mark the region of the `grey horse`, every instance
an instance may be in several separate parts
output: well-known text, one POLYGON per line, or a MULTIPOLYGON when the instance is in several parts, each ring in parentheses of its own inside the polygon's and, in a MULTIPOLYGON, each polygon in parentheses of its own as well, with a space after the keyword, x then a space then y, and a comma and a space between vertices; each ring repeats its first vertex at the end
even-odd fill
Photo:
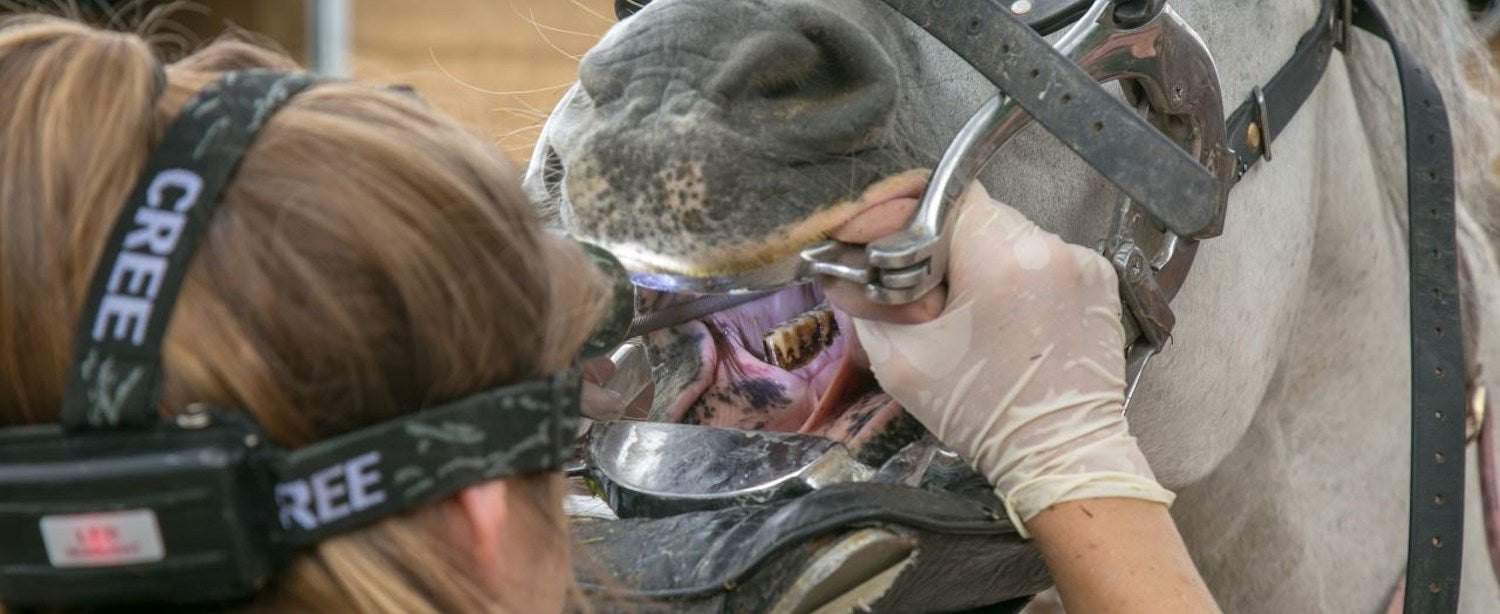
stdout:
MULTIPOLYGON (((1390 52, 1377 40, 1357 33, 1348 53, 1336 58, 1315 94, 1274 144, 1275 161, 1254 168, 1231 197, 1225 235, 1204 244, 1190 278, 1174 304, 1179 322, 1171 347, 1149 368, 1128 416, 1158 476, 1180 495, 1172 512, 1217 600, 1231 612, 1375 612, 1385 605, 1405 563, 1409 396, 1403 132, 1390 52)), ((611 30, 581 62, 579 80, 550 117, 527 174, 527 188, 570 231, 615 250, 634 265, 696 275, 737 270, 794 252, 871 203, 871 193, 900 195, 911 170, 930 167, 961 124, 995 90, 966 64, 883 4, 869 0, 658 0, 611 30)), ((899 408, 863 394, 828 407, 819 375, 769 369, 754 342, 760 332, 818 303, 815 292, 797 289, 730 314, 652 336, 658 381, 657 419, 805 431, 865 443, 902 430, 899 408)), ((1481 46, 1459 1, 1402 0, 1382 3, 1400 33, 1434 71, 1446 91, 1455 126, 1460 173, 1459 230, 1472 385, 1500 382, 1500 266, 1496 266, 1497 192, 1487 173, 1500 130, 1493 105, 1464 87, 1465 80, 1495 78, 1475 62, 1481 46)), ((1105 234, 1113 188, 1043 131, 1032 126, 1013 141, 981 179, 991 193, 1071 241, 1092 246, 1105 234)), ((1317 0, 1173 0, 1171 5, 1199 31, 1218 63, 1227 108, 1234 108, 1285 61, 1318 12, 1317 0)), ((1465 612, 1497 611, 1500 594, 1485 557, 1476 486, 1470 482, 1462 606, 1465 612)))

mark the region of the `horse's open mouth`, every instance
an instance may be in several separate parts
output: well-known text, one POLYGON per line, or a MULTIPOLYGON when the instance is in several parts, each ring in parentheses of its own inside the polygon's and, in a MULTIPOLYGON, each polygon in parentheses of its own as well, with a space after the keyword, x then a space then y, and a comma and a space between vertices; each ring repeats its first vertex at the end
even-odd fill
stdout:
MULTIPOLYGON (((830 306, 815 284, 786 288, 765 297, 649 335, 648 343, 656 349, 659 374, 664 360, 676 360, 671 385, 658 387, 657 418, 669 421, 722 427, 814 434, 845 443, 860 459, 878 463, 923 431, 896 401, 881 391, 858 344, 850 317, 830 306)), ((905 220, 925 183, 922 173, 908 173, 871 187, 853 207, 859 212, 852 223, 868 223, 872 213, 884 209, 905 220)), ((656 308, 681 299, 677 296, 660 296, 656 308)))
POLYGON ((756 430, 810 433, 846 443, 859 457, 880 461, 896 434, 914 431, 900 405, 880 390, 859 347, 849 317, 828 306, 817 287, 809 285, 785 289, 752 302, 653 334, 653 344, 687 345, 696 354, 699 367, 666 403, 663 418, 668 421, 756 430))

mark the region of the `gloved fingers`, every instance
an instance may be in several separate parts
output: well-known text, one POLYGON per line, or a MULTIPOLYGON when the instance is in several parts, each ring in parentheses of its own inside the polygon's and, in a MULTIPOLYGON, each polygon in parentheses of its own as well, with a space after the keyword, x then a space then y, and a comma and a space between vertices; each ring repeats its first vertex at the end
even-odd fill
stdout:
POLYGON ((941 285, 924 295, 914 302, 902 305, 888 305, 872 302, 864 294, 865 290, 862 285, 825 276, 818 280, 819 285, 833 306, 856 319, 879 321, 901 324, 914 324, 929 321, 937 317, 943 310, 946 300, 947 288, 941 285))
MULTIPOLYGON (((995 368, 999 365, 991 354, 997 347, 1007 345, 1004 338, 988 325, 996 314, 984 312, 983 308, 971 303, 958 304, 950 302, 943 314, 929 321, 915 324, 898 324, 869 320, 854 319, 855 334, 869 361, 871 370, 885 391, 907 406, 912 415, 935 432, 941 431, 937 417, 949 410, 945 402, 953 393, 962 396, 973 382, 965 380, 964 373, 995 368)), ((973 411, 985 411, 972 406, 973 411)))
MULTIPOLYGON (((867 300, 862 285, 829 277, 820 277, 819 285, 834 306, 855 318, 900 323, 917 323, 932 319, 940 313, 946 297, 945 290, 940 287, 911 303, 903 305, 884 305, 867 300)), ((881 203, 862 212, 830 233, 831 239, 854 245, 864 245, 904 229, 918 206, 918 200, 914 198, 899 198, 881 203)))
POLYGON ((975 292, 987 296, 986 301, 1012 301, 1029 298, 1053 303, 1076 298, 1067 294, 1081 289, 1092 293, 1089 299, 1116 292, 1117 286, 1109 263, 1088 248, 1067 243, 1059 236, 1039 227, 1019 211, 989 197, 982 186, 976 183, 965 193, 962 208, 951 229, 952 237, 947 281, 953 290, 951 300, 962 300, 968 293, 975 292))
MULTIPOLYGON (((904 324, 913 324, 930 321, 942 313, 948 297, 946 288, 941 285, 912 303, 901 305, 883 305, 866 299, 863 286, 854 283, 827 277, 819 278, 820 285, 834 306, 857 319, 904 324)), ((863 245, 898 232, 905 228, 918 205, 917 199, 895 199, 868 209, 834 230, 829 236, 835 240, 855 245, 863 245)), ((956 228, 965 228, 967 224, 959 221, 968 209, 984 209, 992 202, 982 187, 975 181, 956 205, 956 210, 949 215, 949 223, 943 232, 954 233, 956 228)), ((966 233, 965 240, 970 240, 966 233)))

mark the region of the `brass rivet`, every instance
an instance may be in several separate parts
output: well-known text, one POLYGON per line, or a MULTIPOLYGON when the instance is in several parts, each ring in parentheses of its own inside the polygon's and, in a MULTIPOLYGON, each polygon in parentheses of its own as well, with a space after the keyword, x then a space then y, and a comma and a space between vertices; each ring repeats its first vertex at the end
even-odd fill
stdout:
POLYGON ((1487 388, 1481 385, 1474 387, 1470 394, 1469 403, 1466 414, 1466 441, 1472 442, 1479 434, 1483 425, 1487 408, 1487 388))
POLYGON ((1257 152, 1261 151, 1261 132, 1258 123, 1251 123, 1247 129, 1246 140, 1251 149, 1257 152))

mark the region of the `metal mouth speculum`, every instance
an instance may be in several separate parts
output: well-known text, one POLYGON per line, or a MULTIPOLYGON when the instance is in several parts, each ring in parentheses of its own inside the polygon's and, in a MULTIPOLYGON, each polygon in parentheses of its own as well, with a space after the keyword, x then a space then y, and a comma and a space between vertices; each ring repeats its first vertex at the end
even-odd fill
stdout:
POLYGON ((876 468, 857 460, 843 444, 813 435, 741 430, 694 425, 625 421, 596 424, 588 444, 585 472, 595 481, 612 510, 621 517, 656 517, 766 503, 795 497, 835 484, 862 482, 897 484, 959 494, 999 507, 989 483, 963 460, 929 435, 910 444, 876 468))
MULTIPOLYGON (((578 470, 591 476, 620 517, 655 517, 775 501, 799 496, 831 484, 854 482, 900 483, 949 490, 952 484, 981 483, 961 460, 933 441, 912 446, 877 469, 859 462, 840 444, 815 436, 624 420, 595 424, 588 439, 586 463, 578 470)), ((731 294, 704 299, 737 301, 754 297, 743 293, 783 287, 825 274, 864 284, 870 299, 886 303, 911 302, 942 282, 947 257, 946 218, 963 191, 1019 130, 1033 120, 1016 100, 1001 93, 989 101, 967 122, 940 162, 912 220, 904 231, 866 246, 825 242, 805 250, 800 258, 746 274, 704 278, 637 272, 635 283, 660 290, 731 294)), ((1227 149, 1221 93, 1214 63, 1202 41, 1172 9, 1165 7, 1145 23, 1126 29, 1115 24, 1109 1, 1100 0, 1056 44, 1057 49, 1099 82, 1120 81, 1128 102, 1217 178, 1228 177, 1232 157, 1227 149)), ((1222 223, 1226 187, 1198 203, 1200 219, 1209 219, 1192 233, 1180 233, 1126 196, 1113 208, 1111 230, 1099 246, 1119 273, 1127 330, 1127 403, 1149 359, 1167 343, 1175 320, 1170 305, 1196 254, 1196 239, 1217 234, 1222 223)), ((660 324, 642 321, 637 332, 660 324)))
MULTIPOLYGON (((1100 149, 1098 137, 1059 134, 1056 115, 1043 123, 1127 193, 1138 195, 1160 183, 1189 183, 1191 187, 1176 191, 1156 189, 1157 201, 1126 198, 1115 208, 1113 228, 1100 247, 1119 273, 1128 331, 1134 332, 1127 375, 1129 396, 1148 359, 1168 342, 1175 319, 1169 306, 1192 263, 1197 240, 1221 233, 1233 158, 1227 147, 1222 96, 1215 63, 1200 37, 1171 7, 1163 5, 1152 16, 1134 15, 1129 28, 1120 25, 1114 15, 1116 0, 1099 0, 1049 49, 1038 38, 1039 50, 1061 58, 1039 58, 1035 75, 1051 70, 1060 83, 1079 68, 1096 82, 1120 81, 1125 94, 1146 117, 1112 115, 1119 101, 1100 98, 1095 91, 1062 94, 1045 104, 1084 108, 1083 117, 1115 117, 1128 124, 1109 128, 1124 135, 1144 123, 1151 134, 1132 143, 1159 145, 1154 139, 1166 138, 1168 153, 1189 156, 1188 164, 1159 176, 1145 177, 1134 162, 1099 166, 1100 149), (1083 150, 1094 146, 1093 159, 1083 150)), ((971 117, 943 155, 913 217, 902 231, 863 246, 827 241, 802 250, 800 257, 781 260, 767 267, 721 276, 691 276, 652 272, 632 273, 636 284, 655 289, 707 293, 741 293, 786 287, 825 275, 863 285, 870 300, 887 304, 911 303, 943 282, 949 243, 943 226, 963 191, 987 167, 1000 149, 1041 110, 1036 99, 1011 96, 1002 91, 971 117)), ((903 12, 923 10, 901 0, 886 0, 903 12)), ((970 60, 973 40, 954 48, 970 60)), ((1105 131, 1102 122, 1094 123, 1095 132, 1105 131)))
MULTIPOLYGON (((1127 80, 1158 119, 1174 119, 1186 126, 1185 135, 1173 141, 1196 156, 1221 182, 1229 173, 1229 155, 1225 145, 1221 93, 1213 60, 1199 37, 1172 9, 1165 7, 1141 25, 1127 29, 1119 28, 1112 14, 1113 1, 1100 0, 1055 44, 1060 53, 1100 82, 1127 80)), ((1032 120, 1017 100, 1002 93, 991 99, 968 121, 943 156, 912 219, 904 230, 863 247, 830 241, 810 247, 802 253, 811 271, 864 285, 871 301, 896 305, 914 301, 941 283, 946 266, 947 242, 943 224, 966 187, 979 176, 1005 144, 1032 120)), ((1212 209, 1197 217, 1213 220, 1193 233, 1198 237, 1217 235, 1221 227, 1227 184, 1223 184, 1213 198, 1193 205, 1212 209)), ((1067 97, 1057 104, 1069 104, 1067 97)))
MULTIPOLYGON (((1127 404, 1149 359, 1169 341, 1175 318, 1169 305, 1185 278, 1196 252, 1196 240, 1218 235, 1222 228, 1233 157, 1227 146, 1222 94, 1214 60, 1200 37, 1172 8, 1163 5, 1153 16, 1126 29, 1113 16, 1114 1, 1100 0, 1056 44, 1057 50, 1099 82, 1120 81, 1127 96, 1148 121, 1199 162, 1215 179, 1218 187, 1207 197, 1188 204, 1201 210, 1193 217, 1210 221, 1186 233, 1125 196, 1114 210, 1110 233, 1099 245, 1118 273, 1130 345, 1127 349, 1127 404)), ((915 215, 904 230, 863 247, 827 241, 802 252, 810 271, 865 285, 867 298, 880 303, 899 304, 914 301, 943 282, 948 246, 943 224, 965 188, 986 168, 1003 145, 1032 120, 1017 100, 1002 93, 985 104, 964 126, 941 160, 915 215)))

